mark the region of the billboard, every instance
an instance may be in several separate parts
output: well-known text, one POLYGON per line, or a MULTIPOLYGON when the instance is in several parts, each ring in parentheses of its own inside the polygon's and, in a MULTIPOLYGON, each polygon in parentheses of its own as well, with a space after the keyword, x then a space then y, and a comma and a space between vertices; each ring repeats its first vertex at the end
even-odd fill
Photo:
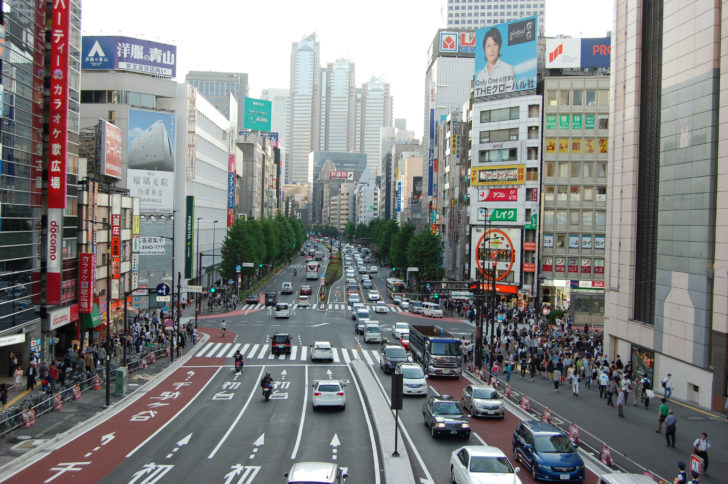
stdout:
POLYGON ((493 272, 497 283, 519 285, 521 269, 521 228, 490 228, 486 230, 482 227, 473 227, 471 243, 471 272, 470 277, 474 279, 484 279, 492 282, 493 272))
POLYGON ((330 173, 329 177, 332 179, 344 179, 349 181, 353 181, 354 177, 354 172, 346 171, 330 171, 330 173))
POLYGON ((98 151, 100 167, 101 171, 104 175, 116 178, 121 180, 121 154, 122 132, 120 128, 104 120, 99 120, 99 147, 98 151))
POLYGON ((194 227, 194 196, 188 195, 186 199, 185 230, 185 260, 184 277, 188 279, 192 278, 192 274, 194 251, 193 241, 194 227))
POLYGON ((93 310, 93 298, 95 291, 95 282, 96 278, 95 271, 96 265, 94 253, 79 253, 79 286, 78 290, 79 308, 79 313, 91 313, 93 310))
POLYGON ((525 165, 495 165, 497 166, 479 167, 472 168, 471 177, 471 185, 476 186, 522 184, 525 182, 525 165))
POLYGON ((535 93, 537 78, 537 17, 534 16, 477 30, 475 50, 475 80, 474 91, 475 103, 521 93, 535 93))
POLYGON ((611 38, 554 38, 546 39, 546 68, 608 68, 610 64, 611 48, 611 38))
POLYGON ((83 36, 82 41, 81 70, 123 70, 151 74, 156 76, 175 77, 176 73, 176 46, 168 44, 121 36, 83 36))
POLYGON ((482 189, 478 190, 478 201, 482 202, 486 201, 497 202, 512 202, 518 200, 518 188, 491 188, 489 189, 482 189))
POLYGON ((606 68, 610 67, 611 48, 611 40, 610 36, 605 38, 587 38, 581 39, 581 68, 597 67, 606 68))
POLYGON ((246 129, 258 131, 270 131, 271 127, 271 113, 272 105, 271 101, 264 100, 246 97, 244 103, 244 128, 246 129))
POLYGON ((152 213, 167 213, 172 211, 173 206, 175 157, 175 115, 171 113, 130 109, 129 113, 128 144, 127 152, 128 164, 128 186, 131 196, 141 198, 141 212, 152 213))
POLYGON ((228 183, 227 220, 227 227, 232 227, 234 220, 235 197, 236 181, 236 160, 234 154, 229 154, 228 179, 228 183))

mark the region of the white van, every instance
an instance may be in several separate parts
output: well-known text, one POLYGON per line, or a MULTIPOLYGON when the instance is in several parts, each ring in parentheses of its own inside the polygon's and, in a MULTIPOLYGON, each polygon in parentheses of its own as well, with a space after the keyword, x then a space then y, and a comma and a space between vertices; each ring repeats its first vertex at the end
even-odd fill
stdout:
POLYGON ((439 304, 431 302, 423 302, 421 305, 421 311, 422 315, 435 318, 439 317, 439 318, 443 317, 443 312, 439 304))
POLYGON ((290 318, 290 307, 288 303, 279 303, 276 305, 275 312, 275 318, 290 318))
POLYGON ((642 474, 632 474, 617 472, 611 472, 613 473, 604 474, 600 477, 599 484, 655 484, 654 480, 642 474))
POLYGON ((382 339, 381 329, 378 321, 367 321, 365 325, 364 332, 364 341, 367 343, 373 342, 376 343, 381 343, 382 339))

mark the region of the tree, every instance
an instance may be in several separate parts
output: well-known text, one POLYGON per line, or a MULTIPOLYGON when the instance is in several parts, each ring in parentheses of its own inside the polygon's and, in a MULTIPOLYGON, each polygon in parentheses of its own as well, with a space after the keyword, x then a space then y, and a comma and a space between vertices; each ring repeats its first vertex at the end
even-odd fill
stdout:
POLYGON ((382 254, 382 258, 386 260, 391 260, 391 244, 393 236, 398 233, 399 229, 398 223, 395 220, 391 219, 385 221, 382 225, 377 241, 380 245, 380 253, 382 254))
POLYGON ((355 234, 355 238, 358 240, 369 236, 369 233, 368 226, 363 223, 359 223, 356 227, 355 234))
POLYGON ((407 251, 407 258, 410 266, 418 267, 419 271, 415 275, 416 287, 419 287, 420 282, 424 277, 427 280, 439 280, 443 277, 444 271, 440 266, 440 241, 439 236, 434 235, 429 230, 424 230, 410 239, 407 251))
POLYGON ((355 226, 354 222, 352 221, 348 221, 344 229, 344 236, 345 240, 351 242, 354 240, 355 226))
POLYGON ((392 238, 390 250, 389 252, 391 261, 393 265, 397 270, 398 275, 403 276, 408 262, 408 257, 407 253, 410 240, 414 233, 415 228, 411 223, 407 222, 401 228, 392 238))

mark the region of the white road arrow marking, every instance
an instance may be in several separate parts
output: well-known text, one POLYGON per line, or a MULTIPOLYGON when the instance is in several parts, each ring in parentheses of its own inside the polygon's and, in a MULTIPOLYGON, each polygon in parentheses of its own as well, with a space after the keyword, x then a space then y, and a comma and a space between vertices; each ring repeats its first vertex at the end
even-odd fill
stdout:
POLYGON ((231 471, 225 475, 226 480, 224 484, 231 484, 231 483, 236 476, 245 470, 245 466, 244 466, 240 464, 235 464, 237 465, 231 466, 231 471))
POLYGON ((103 446, 107 444, 115 438, 114 432, 112 432, 112 433, 104 435, 101 438, 101 445, 103 446))
POLYGON ((264 432, 253 444, 253 446, 258 447, 263 446, 264 444, 264 432))
POLYGON ((178 451, 180 447, 188 444, 191 438, 192 434, 193 433, 190 433, 182 439, 176 443, 176 448, 172 449, 171 453, 167 454, 166 458, 169 459, 178 451))
POLYGON ((284 368, 281 372, 281 379, 285 379, 286 375, 287 377, 287 372, 284 368))
POLYGON ((336 433, 334 435, 331 442, 330 441, 330 445, 332 448, 332 460, 336 461, 337 459, 338 448, 341 444, 336 433))
POLYGON ((327 375, 329 378, 330 379, 333 374, 331 370, 330 369, 326 371, 327 375))

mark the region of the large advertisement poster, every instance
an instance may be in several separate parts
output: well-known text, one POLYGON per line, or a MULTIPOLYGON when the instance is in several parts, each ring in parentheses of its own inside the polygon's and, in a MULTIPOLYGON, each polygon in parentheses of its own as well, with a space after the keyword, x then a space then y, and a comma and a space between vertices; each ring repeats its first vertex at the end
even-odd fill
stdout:
POLYGON ((128 186, 131 195, 141 199, 141 212, 146 213, 167 213, 172 211, 173 206, 175 157, 175 115, 170 113, 129 109, 128 147, 127 151, 128 161, 128 186))
POLYGON ((487 101, 520 93, 535 93, 537 77, 537 17, 535 16, 476 30, 475 61, 475 85, 474 92, 475 102, 487 101))
POLYGON ((121 179, 122 137, 122 132, 120 128, 104 120, 99 120, 99 163, 103 174, 114 178, 121 179))
POLYGON ((119 36, 83 36, 82 41, 82 56, 81 61, 83 70, 125 70, 167 77, 176 77, 176 46, 141 39, 119 36))
POLYGON ((271 101, 264 100, 246 97, 244 103, 244 128, 257 131, 270 131, 271 127, 271 113, 272 105, 271 101))
POLYGON ((514 228, 494 227, 486 230, 482 227, 474 227, 472 232, 471 247, 471 278, 479 280, 491 281, 494 276, 497 284, 520 285, 521 263, 521 228, 514 228))

